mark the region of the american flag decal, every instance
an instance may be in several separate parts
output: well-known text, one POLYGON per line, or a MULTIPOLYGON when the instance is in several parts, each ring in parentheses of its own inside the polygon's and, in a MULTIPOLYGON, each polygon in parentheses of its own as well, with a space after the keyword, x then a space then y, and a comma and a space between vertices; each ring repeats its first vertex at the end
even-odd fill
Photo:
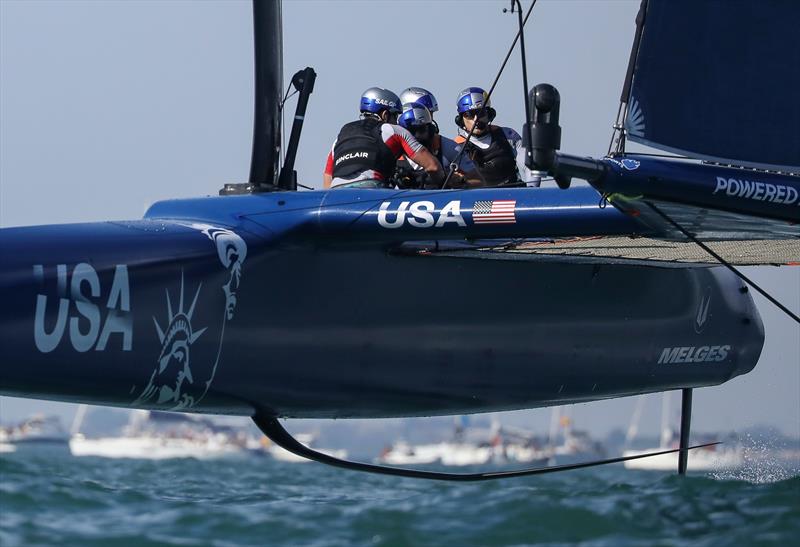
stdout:
POLYGON ((516 223, 515 210, 516 200, 494 200, 492 201, 476 201, 473 207, 473 220, 475 224, 511 224, 516 223))

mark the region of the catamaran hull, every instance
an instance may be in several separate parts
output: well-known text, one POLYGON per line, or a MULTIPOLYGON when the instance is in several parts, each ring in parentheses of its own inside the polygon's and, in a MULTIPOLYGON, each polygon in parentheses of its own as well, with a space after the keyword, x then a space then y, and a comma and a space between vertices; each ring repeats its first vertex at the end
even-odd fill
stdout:
POLYGON ((754 367, 763 345, 763 326, 751 298, 738 279, 722 268, 666 268, 394 254, 378 243, 331 245, 298 237, 270 240, 266 235, 194 222, 129 222, 3 230, 0 328, 0 390, 3 394, 139 408, 250 415, 258 407, 284 417, 380 417, 467 413, 541 406, 719 384, 754 367))
POLYGON ((360 417, 447 414, 516 409, 598 399, 669 389, 715 385, 754 368, 763 344, 763 328, 749 294, 741 292, 741 282, 722 268, 681 269, 563 264, 426 256, 399 257, 380 252, 369 253, 316 250, 266 258, 280 278, 299 271, 302 290, 254 293, 252 302, 240 302, 255 324, 236 329, 237 345, 258 367, 232 365, 219 374, 234 390, 284 416, 360 417), (358 297, 340 289, 343 285, 358 286, 358 297))

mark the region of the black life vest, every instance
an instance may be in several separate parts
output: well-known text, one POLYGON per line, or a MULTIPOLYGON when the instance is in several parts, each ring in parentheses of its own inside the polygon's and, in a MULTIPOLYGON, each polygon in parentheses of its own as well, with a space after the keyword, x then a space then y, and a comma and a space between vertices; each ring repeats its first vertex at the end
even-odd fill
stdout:
MULTIPOLYGON (((433 142, 428 145, 420 141, 428 152, 430 152, 439 162, 444 168, 448 167, 443 164, 443 151, 441 143, 441 137, 436 133, 433 138, 433 142)), ((413 167, 409 162, 407 157, 404 155, 397 160, 397 171, 406 171, 410 172, 416 170, 422 170, 421 166, 413 167)))
POLYGON ((466 147, 466 151, 487 184, 500 184, 518 180, 517 169, 514 151, 501 128, 496 126, 490 126, 491 144, 485 149, 481 149, 470 141, 466 147))
POLYGON ((396 159, 391 151, 384 142, 381 133, 381 127, 384 122, 371 118, 366 118, 345 125, 339 133, 333 155, 334 166, 333 171, 333 177, 347 177, 366 170, 375 170, 386 178, 390 177, 395 169, 396 159))
POLYGON ((436 132, 433 137, 432 145, 435 147, 435 151, 431 151, 434 156, 444 168, 448 167, 443 165, 443 149, 440 136, 438 133, 438 125, 436 128, 436 132))
MULTIPOLYGON (((438 187, 438 185, 431 183, 430 176, 422 167, 417 164, 414 168, 406 156, 404 155, 397 160, 393 180, 399 187, 404 189, 411 188, 419 189, 417 188, 438 187)), ((442 163, 443 153, 441 143, 441 137, 436 133, 430 146, 426 145, 420 141, 425 147, 439 162, 446 171, 447 167, 442 163)))

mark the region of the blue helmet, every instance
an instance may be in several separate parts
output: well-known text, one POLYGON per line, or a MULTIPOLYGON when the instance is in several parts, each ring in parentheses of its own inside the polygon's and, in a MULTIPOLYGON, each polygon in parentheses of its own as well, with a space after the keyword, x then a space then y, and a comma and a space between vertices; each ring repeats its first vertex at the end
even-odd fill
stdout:
POLYGON ((411 131, 415 128, 428 125, 433 123, 432 115, 426 105, 420 102, 416 102, 403 105, 403 112, 398 119, 398 124, 406 129, 411 131))
POLYGON ((438 103, 432 93, 421 87, 410 87, 401 92, 400 97, 402 104, 404 105, 408 103, 421 103, 432 113, 438 111, 438 103))
POLYGON ((378 114, 383 110, 387 110, 391 113, 398 114, 402 113, 400 99, 396 94, 389 90, 376 87, 372 87, 363 92, 360 102, 360 111, 378 114))
POLYGON ((457 110, 459 115, 471 110, 478 110, 482 108, 490 109, 491 107, 487 92, 481 88, 477 87, 469 87, 460 92, 457 102, 457 110))

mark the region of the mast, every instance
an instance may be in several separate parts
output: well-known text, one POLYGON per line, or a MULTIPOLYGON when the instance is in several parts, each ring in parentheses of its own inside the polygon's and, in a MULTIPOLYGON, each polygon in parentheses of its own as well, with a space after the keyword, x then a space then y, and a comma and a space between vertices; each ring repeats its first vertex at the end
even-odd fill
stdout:
POLYGON ((75 435, 79 433, 88 410, 88 405, 84 404, 80 404, 77 409, 72 424, 70 428, 70 435, 75 435))
POLYGON ((640 394, 637 398, 633 414, 625 438, 625 446, 629 447, 638 434, 638 429, 645 400, 645 394, 640 394))
POLYGON ((253 0, 254 31, 255 99, 253 145, 249 181, 258 191, 276 184, 281 139, 280 134, 280 106, 283 86, 282 77, 283 72, 282 57, 282 13, 280 0, 253 0))
POLYGON ((669 447, 674 435, 671 425, 670 415, 671 399, 671 392, 665 391, 662 396, 660 443, 659 447, 669 447))

